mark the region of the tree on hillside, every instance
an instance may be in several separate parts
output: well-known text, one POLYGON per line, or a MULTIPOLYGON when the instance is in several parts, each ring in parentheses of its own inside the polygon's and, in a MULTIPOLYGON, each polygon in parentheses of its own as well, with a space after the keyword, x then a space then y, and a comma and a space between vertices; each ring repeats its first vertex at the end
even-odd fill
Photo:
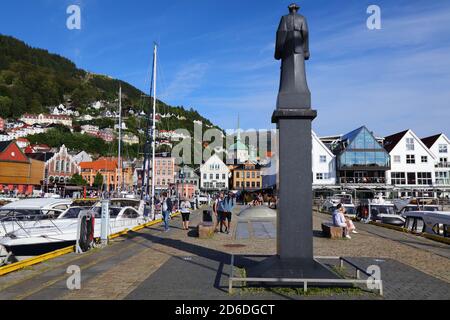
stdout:
POLYGON ((6 118, 7 117, 10 115, 12 104, 12 100, 8 97, 4 96, 0 96, 0 117, 6 118))

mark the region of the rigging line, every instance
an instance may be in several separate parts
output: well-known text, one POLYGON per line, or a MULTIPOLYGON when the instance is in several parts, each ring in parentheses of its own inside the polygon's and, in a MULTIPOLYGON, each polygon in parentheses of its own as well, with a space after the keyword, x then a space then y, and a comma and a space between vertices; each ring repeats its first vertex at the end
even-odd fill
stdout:
MULTIPOLYGON (((164 93, 161 94, 161 97, 163 97, 167 96, 168 92, 168 86, 166 85, 163 62, 161 58, 159 60, 159 65, 158 67, 161 80, 161 86, 163 90, 160 91, 164 93)), ((166 103, 166 106, 162 108, 164 112, 162 112, 160 113, 168 114, 170 110, 169 106, 166 103)), ((168 132, 170 127, 169 125, 170 123, 170 118, 167 118, 167 120, 165 120, 165 125, 166 123, 165 130, 166 128, 168 132)), ((162 118, 161 121, 162 123, 162 118)))

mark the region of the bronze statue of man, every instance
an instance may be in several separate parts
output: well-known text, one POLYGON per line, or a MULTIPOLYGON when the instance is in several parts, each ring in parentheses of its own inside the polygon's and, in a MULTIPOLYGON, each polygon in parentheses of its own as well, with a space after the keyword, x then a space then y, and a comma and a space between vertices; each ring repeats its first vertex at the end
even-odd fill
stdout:
POLYGON ((280 86, 277 104, 277 109, 311 109, 311 94, 307 84, 305 68, 305 60, 308 60, 310 56, 309 47, 308 28, 306 18, 298 14, 299 6, 296 4, 292 4, 288 7, 290 13, 282 18, 277 32, 275 56, 275 60, 282 60, 280 86))

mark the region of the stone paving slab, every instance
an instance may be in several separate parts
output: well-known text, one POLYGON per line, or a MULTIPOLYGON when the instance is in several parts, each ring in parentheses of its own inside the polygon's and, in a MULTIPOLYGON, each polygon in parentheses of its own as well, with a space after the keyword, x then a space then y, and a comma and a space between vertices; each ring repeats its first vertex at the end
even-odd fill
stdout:
MULTIPOLYGON (((294 297, 277 294, 264 294, 264 297, 251 295, 244 297, 228 296, 226 290, 231 254, 240 255, 272 255, 276 253, 275 222, 260 221, 255 230, 255 221, 247 222, 248 238, 239 236, 239 228, 243 228, 236 218, 233 222, 231 235, 217 234, 211 239, 198 239, 195 230, 185 231, 181 229, 181 218, 171 219, 171 231, 165 234, 160 226, 155 226, 119 239, 105 249, 81 256, 71 254, 25 270, 0 278, 0 299, 128 299, 135 297, 141 299, 204 299, 242 299, 302 299, 306 297, 294 297), (70 292, 65 287, 66 267, 73 264, 79 264, 82 268, 82 290, 70 292), (16 281, 20 281, 17 285, 9 286, 16 281), (173 289, 166 290, 166 285, 173 289), (265 238, 258 238, 260 234, 265 238)), ((314 219, 315 236, 314 240, 315 254, 323 256, 348 256, 357 259, 373 259, 368 257, 375 257, 387 261, 384 273, 390 274, 387 298, 397 299, 404 296, 449 298, 446 284, 450 283, 450 260, 440 253, 445 252, 445 247, 436 247, 434 242, 427 239, 405 238, 396 231, 383 229, 375 226, 356 224, 361 232, 350 241, 341 240, 333 241, 322 237, 319 230, 322 221, 329 220, 330 216, 315 214, 314 219), (423 290, 418 294, 413 288, 417 282, 423 290), (415 241, 419 241, 420 246, 410 244, 415 241), (419 279, 415 283, 410 279, 419 279)), ((201 218, 200 210, 190 216, 194 227, 201 218)), ((344 299, 364 299, 360 297, 339 296, 333 298, 344 299)), ((357 260, 364 266, 365 260, 357 260)), ((317 300, 325 297, 312 297, 317 300)))
POLYGON ((381 268, 381 281, 382 279, 385 292, 385 298, 392 300, 429 300, 431 299, 450 300, 450 284, 419 271, 411 267, 391 259, 386 260, 370 258, 349 258, 348 260, 366 270, 370 266, 375 265, 381 268))

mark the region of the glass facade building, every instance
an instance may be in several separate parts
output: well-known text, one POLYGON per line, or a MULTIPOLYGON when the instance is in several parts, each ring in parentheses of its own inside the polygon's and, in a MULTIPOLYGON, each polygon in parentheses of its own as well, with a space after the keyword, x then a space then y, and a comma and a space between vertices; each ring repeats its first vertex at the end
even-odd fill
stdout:
POLYGON ((390 169, 390 157, 388 153, 369 130, 365 127, 361 127, 343 136, 333 150, 337 157, 337 167, 340 184, 382 184, 386 183, 386 171, 390 169))

